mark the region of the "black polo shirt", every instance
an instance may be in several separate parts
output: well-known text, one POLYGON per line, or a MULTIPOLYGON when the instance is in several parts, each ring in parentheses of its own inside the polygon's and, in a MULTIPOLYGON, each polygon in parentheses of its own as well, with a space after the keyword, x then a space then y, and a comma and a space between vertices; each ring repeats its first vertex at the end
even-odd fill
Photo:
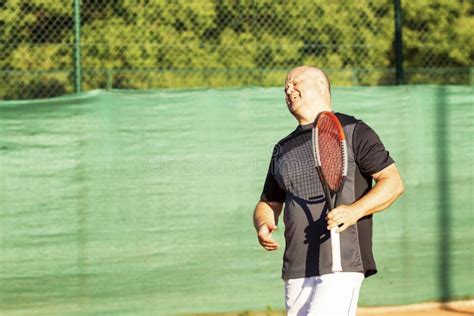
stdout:
MULTIPOLYGON (((287 279, 317 276, 331 272, 332 263, 330 233, 327 229, 326 215, 327 209, 323 190, 316 169, 312 151, 311 136, 312 124, 299 126, 290 134, 278 142, 274 149, 261 197, 261 201, 285 203, 283 218, 285 226, 285 249, 283 261, 282 278, 287 279)), ((394 163, 375 131, 362 121, 344 114, 336 113, 344 129, 347 141, 348 161, 348 174, 337 204, 351 204, 370 190, 372 186, 372 175, 394 163)), ((363 272, 367 277, 377 272, 372 250, 372 216, 366 216, 340 234, 342 267, 344 272, 363 272)))

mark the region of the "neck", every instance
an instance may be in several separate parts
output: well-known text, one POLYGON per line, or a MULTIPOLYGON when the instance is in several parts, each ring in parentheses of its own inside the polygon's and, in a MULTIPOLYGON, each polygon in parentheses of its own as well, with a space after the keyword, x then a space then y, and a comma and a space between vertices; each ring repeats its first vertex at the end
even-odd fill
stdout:
POLYGON ((316 110, 312 111, 308 111, 305 113, 294 113, 294 115, 300 125, 304 125, 312 123, 317 119, 318 114, 324 111, 332 111, 331 106, 327 105, 323 106, 320 106, 316 108, 317 107, 313 108, 316 110))
POLYGON ((317 116, 317 115, 313 118, 315 119, 305 118, 297 118, 299 125, 306 125, 314 122, 317 116))

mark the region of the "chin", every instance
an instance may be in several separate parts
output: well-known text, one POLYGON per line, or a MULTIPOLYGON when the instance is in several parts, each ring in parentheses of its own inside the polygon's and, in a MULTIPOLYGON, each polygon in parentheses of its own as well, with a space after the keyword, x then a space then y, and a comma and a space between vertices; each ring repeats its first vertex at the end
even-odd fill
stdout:
POLYGON ((300 107, 300 104, 296 103, 290 103, 292 104, 288 105, 288 108, 291 113, 295 113, 300 107))

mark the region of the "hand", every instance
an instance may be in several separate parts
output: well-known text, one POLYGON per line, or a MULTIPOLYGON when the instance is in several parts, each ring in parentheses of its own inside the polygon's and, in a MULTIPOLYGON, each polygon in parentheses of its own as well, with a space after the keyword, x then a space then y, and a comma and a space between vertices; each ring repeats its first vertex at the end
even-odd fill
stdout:
POLYGON ((259 227, 258 232, 258 238, 259 242, 262 246, 262 247, 268 251, 272 251, 277 249, 279 248, 279 244, 275 241, 273 240, 271 235, 273 231, 277 230, 277 226, 273 224, 264 224, 259 227))
POLYGON ((355 224, 360 218, 358 212, 351 207, 347 205, 340 205, 329 212, 326 218, 328 225, 328 231, 334 228, 338 228, 336 231, 339 233, 345 230, 350 226, 355 224), (342 226, 338 226, 342 224, 342 226))

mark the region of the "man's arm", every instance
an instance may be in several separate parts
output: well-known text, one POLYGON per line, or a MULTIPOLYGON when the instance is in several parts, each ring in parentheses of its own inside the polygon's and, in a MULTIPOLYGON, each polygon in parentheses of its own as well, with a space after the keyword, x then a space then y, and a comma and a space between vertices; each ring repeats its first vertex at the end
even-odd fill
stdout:
POLYGON ((393 203, 404 191, 403 183, 397 168, 395 164, 392 164, 382 170, 372 175, 373 178, 376 182, 375 186, 365 195, 350 205, 341 205, 335 208, 327 215, 328 225, 328 230, 341 224, 343 224, 338 230, 338 232, 342 232, 348 227, 356 223, 359 219, 363 217, 385 209, 393 203))
POLYGON ((257 232, 258 239, 263 248, 269 251, 275 250, 279 248, 279 244, 273 240, 271 235, 273 231, 277 229, 278 218, 282 210, 283 203, 275 202, 271 202, 259 201, 256 206, 253 217, 254 225, 257 232))

